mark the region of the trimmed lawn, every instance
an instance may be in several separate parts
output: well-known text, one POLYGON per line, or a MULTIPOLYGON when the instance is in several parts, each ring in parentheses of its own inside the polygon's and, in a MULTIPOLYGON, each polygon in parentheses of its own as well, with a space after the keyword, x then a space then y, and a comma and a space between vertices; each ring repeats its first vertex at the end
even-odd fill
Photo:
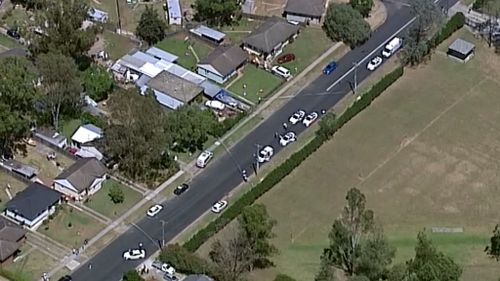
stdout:
POLYGON ((290 53, 295 54, 296 59, 291 62, 282 65, 292 71, 292 75, 296 75, 306 68, 309 65, 318 57, 324 53, 329 48, 335 44, 329 39, 321 28, 311 27, 302 28, 297 38, 285 47, 282 54, 290 53), (312 49, 311 44, 315 45, 312 49))
POLYGON ((129 38, 106 30, 103 33, 103 37, 105 41, 105 49, 108 53, 111 59, 116 60, 120 58, 130 52, 134 48, 139 47, 136 43, 129 38))
POLYGON ((269 72, 259 68, 258 69, 255 65, 249 64, 245 67, 242 77, 238 78, 228 89, 230 91, 254 103, 258 103, 259 97, 263 99, 279 87, 284 81, 284 80, 277 76, 272 74, 269 72), (259 93, 262 88, 262 94, 259 93), (246 85, 246 89, 242 86, 246 85))
POLYGON ((178 62, 181 65, 190 70, 195 70, 197 62, 196 58, 189 47, 190 45, 200 60, 208 56, 208 55, 213 49, 212 47, 201 41, 194 38, 190 38, 190 39, 186 41, 184 40, 186 35, 181 33, 170 37, 165 39, 157 44, 156 47, 157 47, 173 54, 179 57, 178 62))
POLYGON ((70 248, 76 248, 80 247, 85 239, 90 239, 96 235, 99 231, 105 227, 105 225, 80 211, 66 205, 62 205, 62 208, 57 213, 55 217, 48 224, 40 226, 38 231, 44 234, 70 248))
POLYGON ((53 161, 48 161, 46 157, 46 153, 54 150, 38 142, 36 147, 27 146, 27 153, 25 156, 21 154, 16 155, 16 160, 25 164, 31 165, 39 169, 39 174, 42 178, 49 179, 53 179, 58 175, 66 168, 72 165, 75 161, 61 153, 56 152, 56 161, 60 164, 59 168, 53 161))
POLYGON ((61 120, 60 123, 59 127, 60 129, 60 133, 66 137, 70 140, 72 135, 74 134, 79 127, 83 124, 82 120, 78 119, 71 119, 67 120, 61 120))
MULTIPOLYGON (((25 280, 38 280, 43 273, 48 271, 58 262, 51 257, 47 255, 40 249, 35 249, 21 259, 14 263, 7 265, 6 269, 12 272, 22 272, 23 276, 30 277, 25 280)), ((21 248, 23 252, 28 251, 31 247, 26 244, 21 248)))
POLYGON ((98 191, 95 195, 91 197, 89 201, 84 204, 107 217, 112 218, 120 217, 119 216, 124 213, 142 199, 142 195, 134 190, 112 179, 107 179, 103 184, 102 189, 98 191), (123 191, 124 195, 124 202, 119 204, 114 204, 111 200, 108 194, 112 186, 117 186, 123 191))
POLYGON ((7 191, 7 186, 11 186, 9 192, 13 198, 18 192, 24 190, 26 186, 27 188, 27 184, 17 179, 2 169, 3 170, 0 170, 0 209, 4 210, 3 209, 5 205, 11 198, 9 198, 7 191))

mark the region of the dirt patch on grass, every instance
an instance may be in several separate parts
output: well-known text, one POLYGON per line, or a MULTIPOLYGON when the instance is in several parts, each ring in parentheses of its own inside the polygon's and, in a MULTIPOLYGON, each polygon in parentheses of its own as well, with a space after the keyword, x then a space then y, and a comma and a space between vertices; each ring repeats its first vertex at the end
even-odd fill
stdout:
POLYGON ((287 0, 255 0, 254 3, 254 13, 258 15, 271 16, 282 16, 287 0))
POLYGON ((44 180, 52 180, 58 175, 66 168, 72 165, 74 161, 63 154, 48 147, 38 142, 36 146, 37 147, 27 146, 27 154, 25 155, 20 154, 16 155, 15 159, 20 162, 29 165, 33 166, 39 169, 39 176, 44 180), (52 152, 56 152, 56 161, 50 161, 47 159, 47 155, 52 152))

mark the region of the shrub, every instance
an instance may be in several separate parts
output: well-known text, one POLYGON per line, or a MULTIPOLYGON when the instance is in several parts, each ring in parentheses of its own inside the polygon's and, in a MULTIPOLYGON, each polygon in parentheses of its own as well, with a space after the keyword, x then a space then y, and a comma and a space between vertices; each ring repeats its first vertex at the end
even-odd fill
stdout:
POLYGON ((213 271, 211 265, 205 260, 188 251, 183 247, 178 244, 171 244, 161 251, 158 259, 162 262, 170 264, 178 271, 185 274, 195 274, 210 273, 213 271))
POLYGON ((216 138, 220 138, 221 137, 228 131, 236 125, 239 121, 245 117, 245 113, 242 112, 232 117, 228 118, 221 122, 216 122, 210 131, 209 134, 216 138))
POLYGON ((83 123, 86 124, 90 123, 102 129, 106 128, 107 126, 107 122, 104 118, 95 116, 90 113, 86 111, 82 111, 80 115, 80 118, 83 123))
POLYGON ((124 193, 122 189, 118 186, 117 185, 113 185, 110 189, 108 194, 111 200, 114 204, 119 204, 124 202, 124 193))
POLYGON ((279 274, 275 277, 274 281, 296 281, 295 279, 285 274, 279 274))
POLYGON ((463 13, 460 12, 456 14, 443 26, 443 28, 430 39, 428 43, 429 48, 434 48, 438 46, 438 45, 448 38, 455 32, 461 28, 465 25, 465 17, 463 13))

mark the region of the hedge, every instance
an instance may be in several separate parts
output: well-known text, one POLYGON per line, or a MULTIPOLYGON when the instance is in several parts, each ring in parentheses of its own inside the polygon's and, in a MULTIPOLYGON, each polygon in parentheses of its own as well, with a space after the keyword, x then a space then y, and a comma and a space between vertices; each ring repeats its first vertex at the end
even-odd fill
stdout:
POLYGON ((435 48, 445 40, 450 37, 453 33, 461 28, 465 25, 465 17, 463 13, 459 12, 450 18, 450 19, 441 30, 437 33, 428 41, 428 45, 429 49, 435 48))
POLYGON ((335 128, 327 135, 323 134, 319 134, 308 143, 300 150, 296 152, 289 158, 266 176, 264 180, 248 191, 240 198, 227 208, 227 210, 214 220, 209 223, 205 228, 201 229, 183 245, 189 252, 194 252, 211 237, 223 228, 234 219, 242 212, 243 208, 254 203, 257 199, 268 191, 294 170, 297 167, 309 156, 314 152, 325 142, 332 137, 334 133, 370 104, 377 97, 400 77, 403 75, 403 67, 399 67, 384 77, 359 99, 350 106, 337 120, 334 124, 335 128))

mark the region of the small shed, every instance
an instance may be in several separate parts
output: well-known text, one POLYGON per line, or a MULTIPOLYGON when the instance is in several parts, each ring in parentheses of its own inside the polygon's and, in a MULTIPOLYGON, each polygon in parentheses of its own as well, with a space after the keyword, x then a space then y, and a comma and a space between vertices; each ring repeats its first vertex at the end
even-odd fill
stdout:
POLYGON ((471 43, 460 38, 457 38, 449 47, 447 53, 447 55, 458 59, 464 62, 466 62, 474 55, 475 49, 475 45, 471 43))
POLYGON ((190 28, 190 32, 196 35, 215 43, 218 44, 222 43, 226 35, 226 34, 212 28, 208 27, 204 25, 200 25, 195 28, 191 29, 190 28))

